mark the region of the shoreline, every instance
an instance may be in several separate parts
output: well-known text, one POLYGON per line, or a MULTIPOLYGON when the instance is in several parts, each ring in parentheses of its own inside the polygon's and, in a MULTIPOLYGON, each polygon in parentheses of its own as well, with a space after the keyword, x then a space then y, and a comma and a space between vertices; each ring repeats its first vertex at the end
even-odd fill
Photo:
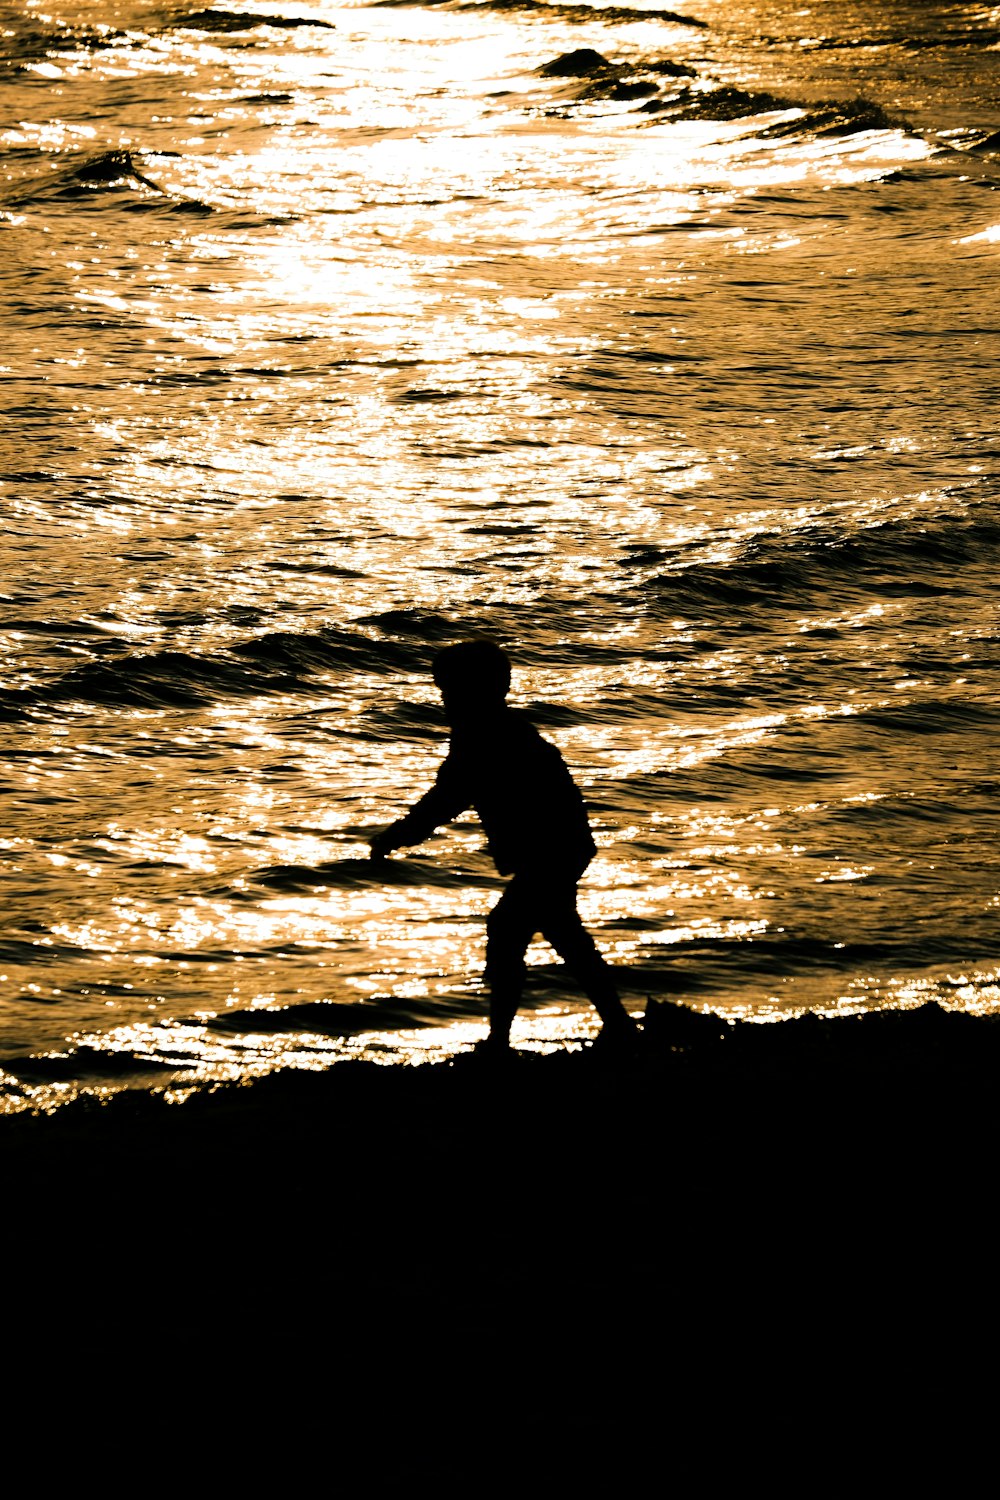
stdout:
POLYGON ((448 1283, 472 1240, 485 1260, 536 1260, 582 1242, 591 1252, 575 1265, 584 1283, 592 1273, 592 1258, 662 1238, 662 1216, 682 1221, 690 1253, 716 1254, 738 1220, 861 1221, 949 1192, 972 1162, 993 1157, 997 1133, 993 1097, 1000 1061, 1000 1016, 974 1016, 927 1004, 912 1012, 879 1012, 827 1021, 808 1016, 770 1026, 726 1022, 661 1004, 635 1057, 617 1061, 582 1052, 521 1055, 493 1067, 473 1057, 403 1068, 345 1062, 324 1073, 276 1073, 249 1084, 224 1084, 174 1105, 151 1093, 79 1100, 46 1117, 15 1115, 0 1120, 0 1162, 12 1210, 37 1224, 70 1225, 122 1247, 173 1239, 229 1254, 284 1257, 294 1246, 320 1245, 351 1282, 385 1286, 405 1246, 406 1277, 448 1283))
POLYGON ((405 1102, 445 1100, 468 1109, 480 1094, 517 1095, 539 1110, 610 1091, 630 1100, 630 1111, 699 1093, 746 1095, 765 1085, 790 1095, 803 1088, 829 1096, 846 1087, 901 1096, 927 1082, 939 1087, 992 1075, 1000 1065, 1000 1013, 979 1015, 945 1008, 934 1000, 912 1009, 875 1011, 826 1019, 811 1013, 771 1023, 734 1021, 661 999, 647 1016, 635 1053, 606 1056, 588 1045, 545 1052, 521 1051, 498 1063, 469 1052, 416 1064, 380 1064, 369 1059, 343 1060, 322 1071, 283 1069, 257 1078, 196 1087, 180 1102, 167 1101, 168 1090, 126 1089, 104 1098, 83 1094, 49 1113, 26 1110, 0 1118, 0 1152, 5 1156, 16 1141, 20 1148, 70 1146, 89 1137, 127 1149, 136 1132, 164 1142, 228 1128, 227 1122, 265 1122, 270 1131, 295 1133, 294 1123, 373 1108, 397 1114, 405 1102))

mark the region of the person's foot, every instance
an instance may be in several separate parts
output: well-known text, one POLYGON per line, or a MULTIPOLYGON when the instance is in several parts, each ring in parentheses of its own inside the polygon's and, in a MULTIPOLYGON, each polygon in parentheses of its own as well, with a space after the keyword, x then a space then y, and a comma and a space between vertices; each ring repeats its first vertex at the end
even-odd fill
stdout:
POLYGON ((508 1039, 489 1033, 474 1045, 469 1055, 485 1062, 494 1063, 501 1063, 511 1060, 516 1054, 508 1039))
POLYGON ((641 1033, 630 1016, 623 1010, 621 1019, 605 1021, 591 1045, 595 1055, 624 1059, 638 1054, 641 1033))

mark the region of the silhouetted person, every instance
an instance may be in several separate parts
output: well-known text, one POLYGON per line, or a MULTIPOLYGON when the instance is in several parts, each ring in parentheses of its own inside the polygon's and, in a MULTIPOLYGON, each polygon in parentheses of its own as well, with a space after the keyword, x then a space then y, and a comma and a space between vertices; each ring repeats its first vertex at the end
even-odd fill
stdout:
POLYGON ((498 872, 514 876, 487 919, 486 976, 490 991, 490 1028, 487 1050, 506 1051, 512 1022, 519 1008, 525 976, 524 955, 534 935, 540 932, 565 962, 603 1019, 602 1040, 628 1043, 635 1035, 635 1027, 618 997, 611 970, 582 924, 576 905, 577 883, 596 851, 583 800, 558 749, 542 737, 523 713, 510 709, 505 701, 510 682, 510 660, 498 646, 486 641, 468 641, 443 649, 433 660, 433 673, 452 732, 449 751, 430 790, 400 819, 370 840, 372 858, 380 859, 397 847, 416 845, 471 806, 477 810, 498 872))

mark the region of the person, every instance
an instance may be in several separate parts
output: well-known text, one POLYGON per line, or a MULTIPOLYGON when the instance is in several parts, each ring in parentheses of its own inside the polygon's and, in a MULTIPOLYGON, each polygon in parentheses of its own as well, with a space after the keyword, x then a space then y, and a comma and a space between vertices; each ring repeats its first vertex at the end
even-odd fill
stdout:
POLYGON ((490 1028, 483 1049, 496 1055, 508 1052, 511 1026, 520 1005, 525 976, 524 956, 535 933, 541 933, 563 960, 602 1017, 601 1047, 630 1045, 636 1037, 635 1026, 619 997, 611 970, 581 920, 577 907, 577 884, 596 851, 583 799, 558 749, 541 736, 525 714, 507 706, 512 666, 506 653, 490 640, 469 640, 444 648, 433 658, 432 669, 451 731, 449 750, 433 785, 406 814, 370 839, 371 858, 381 860, 396 848, 416 845, 471 806, 477 810, 498 873, 512 877, 487 920, 486 978, 490 996, 490 1028))

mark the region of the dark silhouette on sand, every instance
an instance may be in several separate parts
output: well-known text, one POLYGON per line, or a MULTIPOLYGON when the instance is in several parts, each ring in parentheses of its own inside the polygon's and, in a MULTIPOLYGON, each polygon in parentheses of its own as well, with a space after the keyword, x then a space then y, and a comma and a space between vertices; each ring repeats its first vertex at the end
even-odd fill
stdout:
POLYGON ((562 958, 602 1017, 601 1045, 628 1045, 635 1039, 635 1027, 620 1001, 610 968, 583 925, 576 906, 578 882, 596 852, 583 800, 558 749, 540 735, 524 714, 507 706, 511 667, 506 653, 489 641, 467 641, 445 648, 434 657, 433 673, 452 732, 449 751, 433 786, 404 816, 370 840, 372 858, 381 859, 395 848, 417 844, 472 805, 479 815, 498 872, 513 877, 487 920, 486 976, 490 992, 490 1031, 483 1050, 498 1054, 507 1052, 511 1026, 520 1004, 525 975, 524 955, 534 935, 540 932, 562 958))

